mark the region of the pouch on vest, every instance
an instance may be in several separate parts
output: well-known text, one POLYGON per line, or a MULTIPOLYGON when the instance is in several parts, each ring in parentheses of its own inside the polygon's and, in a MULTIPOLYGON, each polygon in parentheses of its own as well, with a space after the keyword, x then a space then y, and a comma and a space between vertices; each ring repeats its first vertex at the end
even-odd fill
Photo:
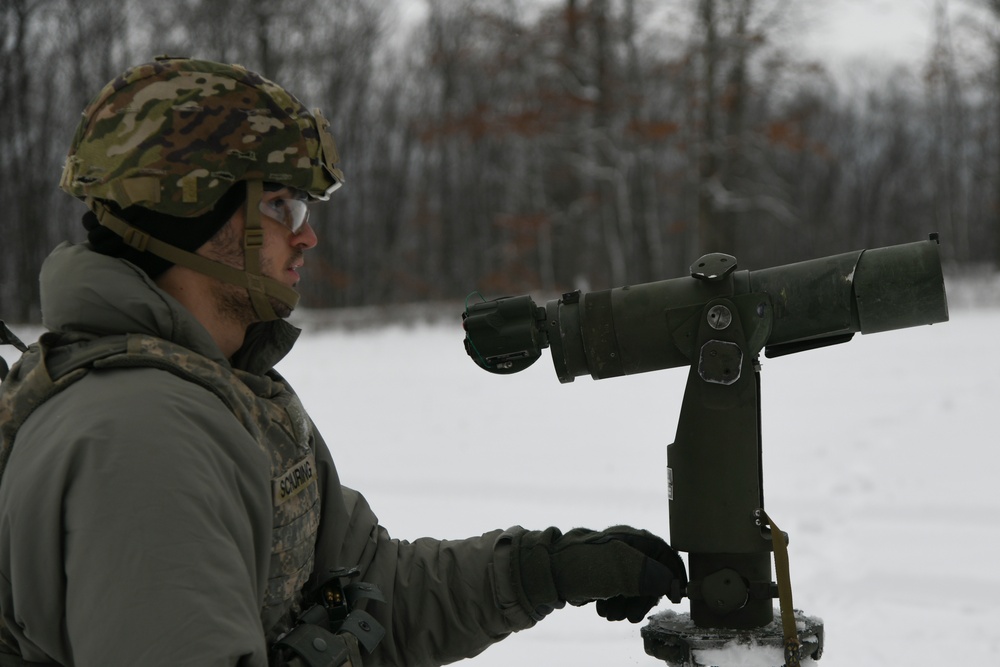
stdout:
POLYGON ((362 667, 360 647, 370 654, 385 635, 385 629, 376 619, 363 610, 354 608, 356 603, 363 599, 386 602, 380 590, 375 584, 349 581, 361 575, 357 568, 341 569, 330 571, 331 576, 307 596, 305 602, 315 602, 301 614, 291 630, 277 640, 272 648, 276 659, 291 667, 362 667))

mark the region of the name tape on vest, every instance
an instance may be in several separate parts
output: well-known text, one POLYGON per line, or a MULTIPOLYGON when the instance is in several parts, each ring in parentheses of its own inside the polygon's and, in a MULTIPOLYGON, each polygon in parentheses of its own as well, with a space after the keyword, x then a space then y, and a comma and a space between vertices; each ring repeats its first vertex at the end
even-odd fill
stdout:
POLYGON ((273 501, 275 506, 286 502, 300 493, 316 482, 315 469, 315 462, 312 454, 292 465, 288 470, 278 477, 272 479, 273 495, 273 501))

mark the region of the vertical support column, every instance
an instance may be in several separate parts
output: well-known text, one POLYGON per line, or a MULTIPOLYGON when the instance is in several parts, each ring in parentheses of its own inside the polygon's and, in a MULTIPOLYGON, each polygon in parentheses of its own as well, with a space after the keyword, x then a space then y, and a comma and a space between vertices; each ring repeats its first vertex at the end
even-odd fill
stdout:
POLYGON ((722 297, 708 302, 703 310, 674 443, 668 447, 668 465, 671 473, 670 532, 672 546, 689 554, 689 589, 692 621, 701 628, 751 629, 772 622, 770 541, 754 521, 753 511, 763 506, 761 456, 759 375, 755 351, 750 349, 739 311, 733 302, 722 297))

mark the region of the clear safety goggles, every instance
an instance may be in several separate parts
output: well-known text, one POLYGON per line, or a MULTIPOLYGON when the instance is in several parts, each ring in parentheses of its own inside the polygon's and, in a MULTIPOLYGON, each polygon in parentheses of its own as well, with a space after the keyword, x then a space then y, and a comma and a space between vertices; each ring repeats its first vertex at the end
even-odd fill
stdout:
POLYGON ((292 189, 287 189, 291 194, 287 196, 275 197, 269 197, 270 192, 266 192, 259 205, 260 212, 265 216, 282 224, 295 234, 299 233, 302 227, 309 220, 309 212, 307 204, 308 195, 304 192, 292 189))

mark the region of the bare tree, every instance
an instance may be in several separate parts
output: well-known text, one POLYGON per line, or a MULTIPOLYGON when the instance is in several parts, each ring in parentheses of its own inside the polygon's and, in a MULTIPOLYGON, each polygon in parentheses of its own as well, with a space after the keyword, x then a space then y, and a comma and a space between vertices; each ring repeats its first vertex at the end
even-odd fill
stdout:
POLYGON ((61 5, 51 0, 13 0, 0 8, 4 30, 0 58, 0 166, 0 182, 7 191, 3 243, 0 247, 0 308, 6 317, 26 320, 36 315, 39 300, 37 272, 54 236, 52 190, 57 182, 62 151, 53 129, 62 126, 66 120, 60 86, 61 44, 53 30, 59 21, 61 5))
POLYGON ((933 189, 933 208, 938 228, 950 241, 948 252, 954 252, 960 259, 968 259, 971 247, 968 204, 969 166, 967 162, 969 141, 967 135, 968 124, 965 94, 956 63, 949 22, 944 4, 939 0, 935 8, 935 39, 925 73, 927 89, 929 119, 933 136, 929 165, 934 174, 930 184, 933 189))
POLYGON ((938 229, 946 236, 945 250, 964 260, 997 262, 1000 251, 1000 0, 970 0, 981 12, 975 28, 991 48, 988 63, 967 58, 939 11, 937 43, 918 86, 912 72, 872 73, 870 82, 846 93, 819 66, 803 62, 781 46, 789 0, 568 0, 538 8, 524 0, 429 0, 427 14, 402 43, 389 32, 392 4, 382 0, 288 0, 279 5, 261 0, 124 0, 116 4, 77 0, 9 0, 0 4, 0 182, 7 206, 0 249, 0 308, 4 317, 34 318, 38 308, 37 270, 47 249, 59 239, 81 240, 81 204, 53 192, 79 112, 105 82, 128 66, 161 53, 237 61, 280 82, 331 119, 349 186, 313 215, 321 238, 302 287, 309 304, 320 307, 463 297, 475 287, 489 293, 603 287, 681 274, 700 251, 732 251, 745 266, 783 262, 835 250, 898 242, 938 229))
POLYGON ((989 223, 983 231, 984 242, 988 239, 992 239, 991 247, 992 251, 991 263, 995 265, 1000 264, 1000 0, 971 0, 972 6, 985 12, 985 21, 976 18, 971 22, 973 31, 984 37, 989 57, 982 79, 981 87, 988 91, 985 97, 987 105, 986 114, 986 135, 991 138, 993 153, 987 158, 991 164, 986 173, 993 175, 984 185, 983 191, 991 193, 987 202, 989 223))

